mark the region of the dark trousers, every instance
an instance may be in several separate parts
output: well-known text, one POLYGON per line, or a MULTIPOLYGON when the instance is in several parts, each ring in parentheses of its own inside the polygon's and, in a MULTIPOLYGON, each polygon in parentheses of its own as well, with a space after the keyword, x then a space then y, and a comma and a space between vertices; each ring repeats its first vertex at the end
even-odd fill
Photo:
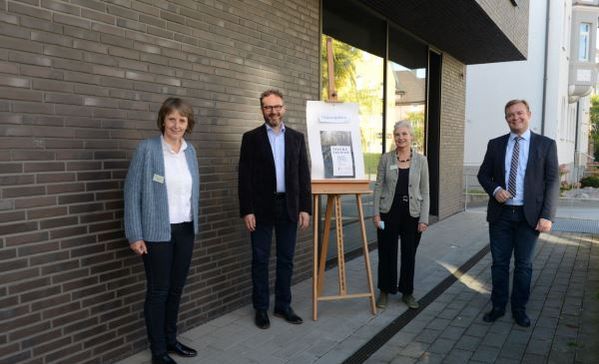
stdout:
POLYGON ((512 312, 519 311, 524 311, 529 298, 532 272, 532 257, 539 233, 526 222, 522 207, 504 206, 499 219, 493 223, 489 223, 490 243, 492 258, 492 292, 491 299, 494 308, 503 310, 507 304, 509 292, 509 273, 511 256, 513 251, 515 264, 511 300, 511 306, 512 312))
POLYGON ((385 225, 385 230, 377 229, 378 259, 378 289, 386 293, 396 294, 398 291, 404 294, 412 294, 414 289, 413 286, 415 267, 415 257, 421 236, 418 230, 418 224, 419 218, 410 217, 407 205, 402 208, 393 209, 388 213, 380 213, 381 219, 385 225), (399 284, 397 284, 398 269, 397 269, 398 239, 400 239, 401 251, 401 263, 399 284))
POLYGON ((276 270, 275 293, 275 310, 288 310, 291 300, 291 283, 293 268, 293 261, 296 242, 297 223, 290 220, 286 211, 285 199, 277 199, 276 204, 276 216, 274 224, 257 221, 255 231, 251 232, 252 256, 253 308, 257 310, 268 310, 269 306, 269 262, 273 228, 275 232, 276 248, 276 270))
POLYGON ((194 241, 193 223, 171 224, 171 242, 146 242, 148 253, 143 258, 147 281, 147 286, 144 310, 145 321, 152 354, 161 355, 167 353, 167 344, 175 344, 177 334, 177 319, 181 296, 190 265, 194 241))

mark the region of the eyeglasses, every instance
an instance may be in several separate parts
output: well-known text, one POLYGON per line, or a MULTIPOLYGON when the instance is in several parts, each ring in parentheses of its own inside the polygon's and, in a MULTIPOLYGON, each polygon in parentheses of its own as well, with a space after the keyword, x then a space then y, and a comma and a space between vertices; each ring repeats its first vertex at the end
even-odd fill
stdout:
POLYGON ((281 111, 284 106, 285 105, 274 105, 272 106, 263 106, 263 110, 266 111, 274 111, 272 110, 279 112, 277 111, 281 111))

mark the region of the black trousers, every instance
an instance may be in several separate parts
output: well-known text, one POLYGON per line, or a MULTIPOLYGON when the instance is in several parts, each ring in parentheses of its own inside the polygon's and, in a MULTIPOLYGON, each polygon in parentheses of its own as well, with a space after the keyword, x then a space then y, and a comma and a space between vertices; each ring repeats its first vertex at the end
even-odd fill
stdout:
POLYGON ((147 281, 147 286, 144 310, 145 321, 152 354, 157 355, 167 354, 167 344, 175 344, 177 333, 177 320, 181 296, 189 270, 194 242, 194 236, 193 223, 188 222, 179 224, 171 224, 171 242, 146 242, 148 253, 143 256, 144 265, 147 281))
POLYGON ((275 232, 276 254, 275 306, 276 310, 286 311, 290 306, 292 297, 291 292, 291 286, 297 230, 297 222, 292 222, 287 215, 285 199, 277 199, 275 209, 276 214, 274 223, 257 222, 255 231, 251 233, 252 251, 252 274, 253 292, 252 297, 254 309, 259 310, 269 310, 269 263, 273 228, 275 232))
POLYGON ((418 230, 418 224, 419 218, 414 218, 409 215, 409 208, 407 204, 402 204, 398 207, 394 207, 387 213, 380 213, 381 220, 384 221, 385 229, 383 230, 377 229, 378 247, 378 289, 386 293, 396 294, 398 291, 404 294, 412 294, 415 268, 415 257, 421 236, 418 230), (398 238, 400 239, 401 253, 401 266, 400 271, 399 284, 397 283, 398 279, 398 238))

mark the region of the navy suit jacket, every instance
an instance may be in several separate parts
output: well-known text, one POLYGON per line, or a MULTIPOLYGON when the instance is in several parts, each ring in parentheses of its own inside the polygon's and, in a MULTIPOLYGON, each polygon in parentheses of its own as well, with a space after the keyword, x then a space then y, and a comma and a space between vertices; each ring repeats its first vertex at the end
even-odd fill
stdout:
MULTIPOLYGON (((238 191, 241 217, 253 213, 256 217, 256 222, 274 223, 275 212, 276 175, 274 161, 265 125, 259 127, 247 132, 243 135, 240 153, 238 183, 238 191)), ((287 212, 290 220, 296 223, 300 211, 311 213, 311 184, 307 153, 303 134, 285 125, 285 183, 287 212)))
MULTIPOLYGON (((559 174, 556 142, 552 139, 532 132, 529 147, 529 153, 524 180, 524 215, 529 225, 534 228, 537 224, 539 218, 553 220, 555 214, 557 201, 559 194, 559 174)), ((484 159, 477 176, 480 184, 490 196, 487 213, 487 221, 494 222, 500 217, 502 206, 493 196, 493 192, 498 186, 505 189, 505 157, 509 134, 507 134, 489 141, 484 159)))

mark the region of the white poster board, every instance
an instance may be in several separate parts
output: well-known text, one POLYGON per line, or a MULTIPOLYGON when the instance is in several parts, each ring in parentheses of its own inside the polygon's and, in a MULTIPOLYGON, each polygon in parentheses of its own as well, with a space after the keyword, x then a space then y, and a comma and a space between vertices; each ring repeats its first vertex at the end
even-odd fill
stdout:
POLYGON ((311 158, 312 179, 364 179, 364 162, 361 147, 361 141, 359 111, 358 105, 354 103, 328 103, 320 101, 307 101, 306 112, 308 139, 311 158))

